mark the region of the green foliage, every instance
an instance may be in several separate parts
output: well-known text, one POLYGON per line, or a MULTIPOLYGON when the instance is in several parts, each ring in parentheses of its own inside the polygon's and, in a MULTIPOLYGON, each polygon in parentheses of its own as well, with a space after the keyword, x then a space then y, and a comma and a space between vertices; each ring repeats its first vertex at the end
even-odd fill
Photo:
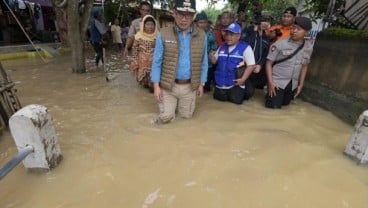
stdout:
MULTIPOLYGON (((271 16, 273 20, 273 24, 275 24, 281 21, 281 17, 285 9, 290 6, 297 6, 297 0, 258 0, 258 2, 263 4, 263 12, 268 14, 271 15, 271 16)), ((247 6, 247 13, 249 18, 247 19, 251 20, 254 18, 252 0, 229 0, 230 4, 232 4, 232 6, 234 13, 236 12, 238 7, 239 3, 245 3, 247 6)))
POLYGON ((204 10, 207 15, 209 20, 213 22, 213 26, 215 24, 217 17, 217 16, 221 14, 221 11, 213 8, 207 8, 204 10))
POLYGON ((120 4, 119 2, 109 2, 104 5, 104 17, 107 23, 109 22, 113 22, 116 17, 118 16, 118 12, 120 4))
POLYGON ((331 27, 326 29, 325 29, 318 34, 318 36, 332 38, 336 38, 340 39, 341 38, 348 39, 363 40, 367 41, 368 39, 368 31, 360 30, 349 29, 343 28, 337 28, 331 27))
POLYGON ((271 15, 273 20, 273 24, 279 23, 281 20, 281 18, 285 9, 291 6, 297 7, 297 3, 296 0, 263 0, 263 11, 268 11, 271 15))
POLYGON ((303 6, 309 9, 310 10, 314 11, 314 14, 315 18, 320 18, 327 12, 328 8, 328 7, 330 0, 305 0, 305 4, 303 6))

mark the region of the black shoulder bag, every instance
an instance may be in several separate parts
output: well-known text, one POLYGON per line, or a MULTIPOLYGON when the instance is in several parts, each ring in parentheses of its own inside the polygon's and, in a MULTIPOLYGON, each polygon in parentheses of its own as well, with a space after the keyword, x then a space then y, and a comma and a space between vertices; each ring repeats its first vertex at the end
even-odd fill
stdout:
MULTIPOLYGON (((285 61, 293 57, 294 56, 304 47, 305 41, 303 41, 303 43, 291 54, 290 55, 279 60, 274 61, 272 65, 273 66, 277 64, 285 61)), ((240 66, 236 68, 235 69, 236 78, 241 78, 243 75, 244 71, 246 67, 246 65, 241 65, 243 66, 240 66)))
POLYGON ((304 47, 305 42, 303 39, 303 43, 291 54, 290 55, 279 60, 274 61, 272 64, 272 66, 276 65, 277 64, 285 61, 291 58, 295 55, 304 47))

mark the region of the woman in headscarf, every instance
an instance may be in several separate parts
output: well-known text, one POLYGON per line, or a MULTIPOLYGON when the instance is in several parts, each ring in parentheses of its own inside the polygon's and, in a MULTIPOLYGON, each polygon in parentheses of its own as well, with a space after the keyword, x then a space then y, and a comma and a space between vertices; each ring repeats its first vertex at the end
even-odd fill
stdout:
POLYGON ((152 15, 147 15, 142 19, 140 30, 134 37, 135 38, 132 49, 132 60, 131 64, 130 69, 133 75, 135 75, 137 80, 139 84, 145 88, 148 88, 153 93, 152 85, 150 81, 151 67, 155 44, 155 40, 158 34, 158 26, 157 22, 152 15))

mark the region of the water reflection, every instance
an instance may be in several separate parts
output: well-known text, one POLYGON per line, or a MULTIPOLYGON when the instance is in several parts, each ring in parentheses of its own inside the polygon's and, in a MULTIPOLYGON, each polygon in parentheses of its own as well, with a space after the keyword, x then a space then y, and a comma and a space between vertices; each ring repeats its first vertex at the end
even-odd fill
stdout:
MULTIPOLYGON (((49 60, 46 64, 36 60, 8 61, 3 63, 15 83, 22 106, 35 103, 46 106, 53 117, 56 130, 64 157, 60 166, 46 174, 30 174, 20 165, 0 182, 0 207, 92 207, 189 207, 193 208, 278 207, 318 208, 335 207, 366 207, 368 203, 368 181, 366 168, 358 166, 342 154, 352 131, 352 127, 344 123, 328 112, 298 99, 297 104, 293 104, 280 110, 271 110, 263 107, 263 92, 257 92, 255 98, 240 106, 229 103, 222 103, 213 100, 211 94, 206 94, 199 102, 194 118, 189 120, 178 119, 172 124, 156 126, 150 124, 150 120, 158 111, 152 95, 138 86, 119 58, 109 60, 114 63, 116 76, 108 83, 105 79, 105 74, 102 69, 92 69, 86 74, 71 74, 70 57, 65 56, 49 60)), ((9 132, 4 132, 0 140, 0 164, 4 164, 9 158, 16 154, 16 149, 9 132)))

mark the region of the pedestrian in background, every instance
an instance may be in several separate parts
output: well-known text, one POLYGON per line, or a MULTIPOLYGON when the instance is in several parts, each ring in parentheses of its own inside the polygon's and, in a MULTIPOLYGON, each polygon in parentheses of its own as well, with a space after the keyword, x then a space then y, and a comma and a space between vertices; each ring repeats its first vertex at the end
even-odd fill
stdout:
POLYGON ((150 79, 152 62, 152 58, 154 51, 155 46, 155 42, 158 32, 158 27, 157 22, 152 15, 146 15, 143 19, 141 23, 140 30, 135 36, 135 37, 132 49, 132 61, 130 67, 130 69, 139 84, 145 88, 149 89, 150 92, 153 92, 152 84, 150 79))
POLYGON ((123 58, 126 58, 128 55, 129 50, 131 47, 134 41, 134 37, 136 33, 140 30, 140 26, 144 16, 145 16, 151 13, 151 6, 150 2, 146 1, 142 1, 139 6, 140 17, 132 21, 130 26, 129 29, 128 36, 123 53, 123 58))
POLYGON ((114 21, 114 24, 112 25, 110 30, 111 30, 112 39, 113 43, 113 47, 117 52, 121 52, 122 48, 122 44, 121 29, 119 21, 120 20, 116 18, 114 21))
MULTIPOLYGON (((203 11, 196 15, 195 21, 198 27, 202 29, 206 32, 207 42, 207 51, 208 55, 211 51, 215 51, 217 50, 217 46, 216 39, 213 32, 209 29, 208 25, 208 19, 207 14, 203 11)), ((208 62, 208 67, 207 80, 203 90, 206 92, 211 91, 211 85, 214 84, 214 73, 215 67, 212 63, 208 62)))
POLYGON ((104 36, 106 35, 106 28, 101 21, 102 21, 102 13, 96 10, 93 14, 93 18, 90 22, 89 28, 90 38, 90 42, 92 45, 94 49, 95 53, 95 64, 97 68, 101 60, 102 64, 104 63, 103 47, 106 45, 106 40, 104 40, 104 36))
POLYGON ((267 34, 269 37, 271 41, 271 44, 277 41, 278 40, 288 38, 290 37, 290 35, 293 23, 294 23, 296 15, 297 15, 297 11, 295 7, 288 7, 284 12, 281 20, 281 24, 273 26, 270 28, 267 34))

